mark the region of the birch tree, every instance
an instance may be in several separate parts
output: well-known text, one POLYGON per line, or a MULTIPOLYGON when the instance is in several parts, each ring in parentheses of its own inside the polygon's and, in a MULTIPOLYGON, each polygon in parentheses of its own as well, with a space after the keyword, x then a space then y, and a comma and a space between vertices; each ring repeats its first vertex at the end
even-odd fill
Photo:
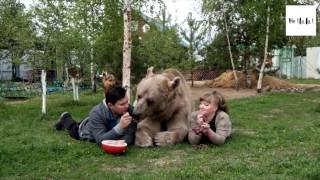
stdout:
POLYGON ((233 13, 235 4, 231 2, 222 0, 216 1, 203 0, 202 3, 202 9, 208 20, 207 20, 209 24, 213 24, 215 23, 218 28, 218 30, 222 32, 224 31, 226 38, 228 46, 228 49, 230 61, 232 68, 233 73, 235 80, 235 86, 236 90, 239 90, 239 85, 238 78, 234 61, 233 56, 230 40, 229 33, 230 33, 228 24, 227 20, 235 18, 233 13))
POLYGON ((228 25, 227 24, 225 12, 224 12, 223 16, 224 20, 225 31, 227 39, 228 47, 230 58, 231 63, 232 67, 233 74, 235 79, 235 87, 238 92, 239 88, 239 84, 237 75, 234 62, 232 54, 230 42, 229 35, 228 25))
POLYGON ((264 72, 267 56, 268 47, 269 33, 270 16, 270 8, 268 5, 267 14, 266 31, 265 47, 264 52, 264 57, 261 67, 259 75, 259 78, 257 84, 257 92, 260 93, 261 93, 262 85, 263 74, 264 72))
MULTIPOLYGON (((213 26, 218 34, 221 34, 225 28, 225 24, 227 24, 230 44, 232 50, 233 58, 240 61, 234 61, 236 67, 242 69, 244 73, 250 77, 250 72, 255 70, 254 60, 258 59, 259 60, 258 64, 261 64, 264 57, 266 20, 267 10, 268 4, 270 8, 271 13, 269 19, 269 39, 268 41, 269 47, 276 48, 282 47, 288 43, 288 39, 285 35, 285 23, 284 19, 285 5, 284 1, 267 0, 263 1, 236 1, 218 0, 214 1, 210 0, 202 0, 202 5, 203 11, 206 16, 206 20, 213 26)), ((214 54, 220 53, 218 58, 222 61, 230 56, 222 51, 217 51, 216 47, 214 54)), ((219 39, 215 39, 213 44, 217 47, 225 45, 221 40, 221 35, 219 39)), ((294 3, 294 0, 290 1, 294 3)))
POLYGON ((131 77, 131 65, 132 39, 131 28, 132 14, 132 8, 134 7, 138 9, 137 11, 140 11, 140 9, 143 5, 148 11, 149 7, 151 12, 153 10, 155 6, 153 5, 162 2, 161 0, 124 0, 123 3, 123 14, 124 34, 123 39, 124 37, 123 44, 123 55, 122 76, 122 83, 123 87, 125 87, 127 91, 127 95, 130 102, 131 85, 130 81, 131 77))
POLYGON ((129 103, 130 101, 130 94, 131 90, 130 83, 131 63, 131 50, 132 46, 131 27, 131 5, 132 1, 130 0, 125 0, 124 3, 123 15, 124 25, 124 33, 123 52, 123 66, 122 71, 123 75, 122 80, 122 84, 127 90, 127 96, 129 99, 129 103))
POLYGON ((96 88, 97 88, 95 75, 97 70, 96 66, 95 51, 94 47, 97 38, 102 31, 102 23, 105 17, 104 8, 104 6, 103 1, 99 0, 94 1, 88 0, 78 0, 80 1, 76 1, 76 3, 74 11, 74 20, 76 25, 80 30, 82 34, 86 37, 89 42, 90 54, 90 72, 91 88, 93 92, 96 92, 96 88))
POLYGON ((192 17, 192 13, 189 13, 187 18, 186 20, 188 29, 182 29, 181 33, 183 37, 188 43, 189 44, 188 49, 188 55, 189 67, 191 70, 192 82, 192 86, 193 88, 194 81, 193 74, 196 58, 196 57, 201 49, 202 48, 202 44, 205 36, 204 35, 204 31, 200 28, 202 28, 203 22, 202 21, 198 21, 192 17))
POLYGON ((41 72, 41 76, 42 92, 42 114, 45 115, 46 113, 46 90, 47 92, 46 83, 46 72, 47 71, 43 70, 41 72))
POLYGON ((73 99, 74 101, 78 101, 80 100, 79 95, 79 88, 80 80, 78 76, 74 76, 76 77, 71 77, 71 82, 73 90, 73 99))

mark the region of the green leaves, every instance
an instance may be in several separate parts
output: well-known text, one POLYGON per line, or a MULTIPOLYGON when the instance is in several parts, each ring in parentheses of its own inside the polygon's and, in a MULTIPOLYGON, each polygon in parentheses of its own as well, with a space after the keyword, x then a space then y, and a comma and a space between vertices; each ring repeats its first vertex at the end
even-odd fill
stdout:
MULTIPOLYGON (((264 2, 252 0, 246 1, 216 1, 210 2, 206 0, 203 0, 203 11, 206 15, 207 18, 213 18, 213 25, 217 27, 219 33, 225 33, 225 30, 223 26, 222 17, 226 17, 232 49, 232 53, 235 55, 235 59, 239 59, 239 56, 243 56, 245 61, 241 61, 245 67, 249 61, 249 57, 256 57, 262 60, 263 54, 266 30, 266 11, 268 6, 270 6, 272 11, 270 19, 270 26, 269 41, 270 46, 274 46, 276 45, 281 46, 286 43, 284 24, 285 20, 283 18, 285 10, 285 5, 283 1, 264 1, 264 2)), ((219 44, 224 47, 223 39, 219 38, 214 40, 213 44, 219 44)), ((220 53, 220 61, 228 60, 227 54, 220 53)))
MULTIPOLYGON (((134 57, 137 57, 137 61, 134 61, 134 63, 141 63, 135 65, 141 67, 139 68, 147 69, 147 67, 153 66, 157 69, 163 69, 171 67, 182 68, 186 62, 187 58, 187 49, 183 47, 180 43, 180 39, 178 36, 176 29, 172 28, 168 28, 163 31, 157 30, 155 26, 151 26, 151 30, 147 32, 133 49, 134 57)), ((143 75, 144 75, 146 71, 142 71, 143 75)))
MULTIPOLYGON (((270 19, 269 48, 271 52, 273 47, 282 47, 286 45, 296 44, 298 55, 305 55, 305 49, 307 45, 315 46, 320 44, 319 37, 318 36, 310 38, 300 37, 292 37, 288 38, 285 33, 285 11, 286 5, 303 4, 314 4, 314 0, 299 1, 297 0, 279 1, 271 0, 262 1, 252 0, 241 1, 221 0, 214 1, 206 0, 202 0, 202 10, 205 15, 208 22, 217 29, 217 33, 226 33, 223 27, 222 16, 226 17, 229 29, 229 33, 233 54, 235 55, 235 59, 239 59, 240 56, 244 56, 241 62, 243 67, 250 63, 250 57, 257 58, 261 60, 263 59, 263 54, 266 30, 267 7, 270 6, 270 19)), ((210 55, 211 59, 207 57, 207 60, 216 59, 221 64, 228 58, 226 53, 216 53, 207 51, 215 56, 210 55), (214 57, 219 56, 219 59, 214 57)), ((220 50, 219 45, 223 47, 224 43, 218 36, 210 46, 211 50, 214 46, 216 52, 220 50)))
MULTIPOLYGON (((21 58, 25 50, 32 48, 35 32, 35 30, 31 18, 30 14, 26 12, 23 4, 15 0, 0 0, 0 49, 5 49, 9 50, 9 52, 11 59, 16 60, 19 58, 21 58)), ((17 63, 19 61, 14 61, 17 63)))

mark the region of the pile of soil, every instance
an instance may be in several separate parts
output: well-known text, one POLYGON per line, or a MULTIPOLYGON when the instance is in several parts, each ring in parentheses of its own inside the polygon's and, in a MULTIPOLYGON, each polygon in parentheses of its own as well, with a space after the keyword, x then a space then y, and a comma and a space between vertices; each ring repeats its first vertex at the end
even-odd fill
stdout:
MULTIPOLYGON (((262 85, 262 89, 267 91, 274 90, 300 90, 301 86, 294 84, 290 83, 286 81, 272 76, 267 75, 263 77, 262 85)), ((234 76, 232 71, 227 71, 223 73, 218 77, 212 80, 206 82, 206 85, 210 87, 231 88, 235 88, 236 85, 234 76)), ((242 72, 238 71, 236 72, 238 77, 239 88, 246 88, 245 79, 245 74, 242 72)), ((257 81, 258 77, 256 74, 252 74, 251 77, 251 88, 255 89, 257 85, 257 81)))

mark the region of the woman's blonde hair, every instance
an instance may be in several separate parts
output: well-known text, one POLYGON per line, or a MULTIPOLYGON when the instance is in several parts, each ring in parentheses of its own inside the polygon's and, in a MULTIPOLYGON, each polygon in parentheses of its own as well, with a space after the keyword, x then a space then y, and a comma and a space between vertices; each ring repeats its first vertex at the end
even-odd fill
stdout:
POLYGON ((105 74, 104 72, 103 77, 103 81, 111 79, 109 80, 115 80, 115 78, 113 74, 105 74))
POLYGON ((226 103, 225 99, 222 94, 216 91, 214 91, 206 93, 200 97, 200 101, 205 101, 209 103, 213 103, 217 106, 217 110, 220 110, 226 112, 228 114, 229 112, 228 107, 226 103))
POLYGON ((116 81, 115 77, 113 77, 115 76, 111 74, 107 74, 103 73, 102 81, 102 85, 105 93, 107 93, 109 89, 115 85, 116 81), (109 81, 113 82, 111 84, 107 84, 107 85, 104 83, 105 81, 109 81))

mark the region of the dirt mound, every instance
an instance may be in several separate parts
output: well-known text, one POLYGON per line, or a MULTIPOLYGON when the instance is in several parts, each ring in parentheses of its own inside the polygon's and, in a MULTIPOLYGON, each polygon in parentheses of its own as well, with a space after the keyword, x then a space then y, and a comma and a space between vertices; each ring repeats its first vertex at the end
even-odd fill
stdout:
MULTIPOLYGON (((300 86, 292 83, 290 83, 286 81, 272 76, 267 75, 263 77, 262 85, 263 89, 268 90, 275 90, 290 89, 299 90, 300 86)), ((255 84, 255 86, 254 89, 256 86, 255 84)))
MULTIPOLYGON (((272 76, 267 75, 263 77, 262 89, 267 90, 281 90, 286 89, 284 90, 293 89, 297 90, 301 87, 299 85, 293 84, 286 81, 272 76)), ((206 85, 210 87, 231 88, 235 88, 235 79, 232 71, 228 71, 223 73, 218 77, 212 80, 206 82, 206 85)), ((237 71, 237 75, 239 80, 239 88, 246 88, 245 81, 245 76, 243 72, 237 71)), ((252 73, 251 78, 251 88, 256 88, 257 84, 257 75, 252 73)))
MULTIPOLYGON (((228 71, 221 74, 221 75, 214 79, 210 81, 207 81, 206 84, 207 86, 212 87, 230 88, 234 88, 235 86, 235 79, 232 71, 228 71)), ((239 80, 239 88, 245 88, 245 77, 243 73, 238 71, 236 73, 239 80)), ((255 81, 255 77, 251 79, 254 79, 255 81)))

